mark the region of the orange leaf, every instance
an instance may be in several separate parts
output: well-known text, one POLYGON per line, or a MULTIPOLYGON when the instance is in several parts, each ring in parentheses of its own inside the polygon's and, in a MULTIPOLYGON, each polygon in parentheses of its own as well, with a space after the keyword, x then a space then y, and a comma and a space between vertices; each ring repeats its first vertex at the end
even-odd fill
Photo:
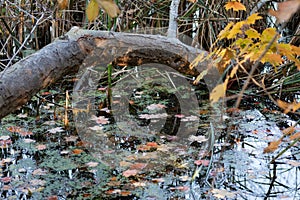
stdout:
POLYGON ((235 11, 239 11, 242 10, 246 11, 246 7, 241 3, 236 1, 229 1, 231 2, 227 2, 225 6, 226 11, 227 10, 232 9, 235 11))
POLYGON ((295 140, 300 138, 300 132, 298 132, 290 136, 290 140, 295 140))
POLYGON ((83 152, 83 150, 79 149, 75 149, 71 152, 73 152, 73 154, 77 155, 83 152))
POLYGON ((290 135, 295 131, 295 127, 291 126, 283 130, 282 131, 284 135, 290 135))
POLYGON ((69 1, 67 0, 57 0, 59 9, 62 10, 67 9, 69 4, 69 1))
POLYGON ((280 146, 281 140, 277 140, 277 141, 270 142, 270 144, 264 149, 263 153, 271 153, 278 149, 279 144, 280 146))
POLYGON ((276 17, 279 23, 288 22, 292 15, 297 12, 298 9, 300 5, 300 0, 289 0, 291 1, 287 1, 279 3, 278 4, 278 9, 277 11, 273 10, 269 10, 269 14, 276 17))
POLYGON ((296 112, 300 107, 300 103, 298 103, 294 101, 293 103, 289 103, 279 100, 277 100, 277 103, 280 108, 284 109, 284 112, 285 114, 289 112, 296 112))

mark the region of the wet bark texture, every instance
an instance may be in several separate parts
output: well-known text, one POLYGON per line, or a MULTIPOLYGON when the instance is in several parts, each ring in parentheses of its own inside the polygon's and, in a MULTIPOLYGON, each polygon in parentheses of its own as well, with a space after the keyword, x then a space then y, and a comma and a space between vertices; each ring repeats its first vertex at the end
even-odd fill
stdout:
MULTIPOLYGON (((207 54, 206 52, 186 45, 175 39, 171 39, 157 35, 146 35, 85 30, 73 28, 63 37, 48 45, 39 51, 27 57, 0 73, 0 119, 23 105, 31 99, 37 92, 62 78, 64 75, 76 72, 83 63, 89 63, 89 56, 96 56, 108 63, 113 63, 121 65, 127 65, 136 66, 147 63, 157 63, 166 64, 181 73, 188 75, 196 76, 208 67, 208 63, 199 63, 193 70, 189 67, 191 62, 201 53, 207 54)), ((207 82, 215 78, 217 70, 212 67, 211 73, 211 77, 207 78, 207 82)))

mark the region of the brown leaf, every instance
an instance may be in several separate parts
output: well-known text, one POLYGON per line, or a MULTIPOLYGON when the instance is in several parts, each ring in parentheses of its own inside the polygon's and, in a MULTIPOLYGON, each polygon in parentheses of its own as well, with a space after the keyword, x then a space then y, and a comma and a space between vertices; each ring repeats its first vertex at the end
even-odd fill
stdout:
POLYGON ((264 149, 263 153, 271 153, 278 149, 279 144, 280 146, 281 140, 277 140, 277 141, 270 142, 270 144, 264 149))
POLYGON ((57 0, 59 9, 62 10, 67 9, 69 4, 69 1, 67 0, 57 0))
POLYGON ((291 1, 287 1, 279 3, 278 4, 278 9, 277 11, 273 10, 269 10, 269 14, 276 17, 278 21, 278 23, 288 22, 290 18, 291 18, 294 13, 296 13, 300 5, 300 0, 289 0, 291 1))

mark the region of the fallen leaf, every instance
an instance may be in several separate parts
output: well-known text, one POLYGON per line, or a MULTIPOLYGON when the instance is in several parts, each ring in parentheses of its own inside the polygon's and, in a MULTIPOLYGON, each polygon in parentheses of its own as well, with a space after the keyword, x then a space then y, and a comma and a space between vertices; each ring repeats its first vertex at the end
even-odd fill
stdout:
POLYGON ((99 163, 97 162, 89 162, 85 165, 87 165, 87 167, 94 167, 98 166, 99 163))
POLYGON ((189 191, 190 187, 188 186, 179 186, 175 187, 170 187, 170 190, 174 190, 185 191, 189 191))
POLYGON ((45 150, 47 148, 46 145, 42 144, 40 144, 35 147, 39 150, 45 150))
POLYGON ((68 136, 70 137, 65 137, 63 138, 67 141, 65 142, 76 142, 78 138, 78 136, 68 136))
POLYGON ((71 152, 73 152, 73 154, 77 155, 83 152, 83 150, 81 149, 75 149, 71 152))
POLYGON ((48 130, 49 133, 54 133, 52 134, 56 133, 65 131, 61 128, 63 127, 58 127, 48 130))
POLYGON ((193 162, 197 165, 209 166, 210 162, 210 160, 196 160, 193 162))
POLYGON ((284 135, 290 135, 295 131, 295 127, 291 126, 283 130, 282 131, 284 135))
POLYGON ((188 140, 191 142, 196 142, 201 143, 208 140, 205 136, 200 135, 198 136, 190 135, 192 136, 189 136, 188 140))
POLYGON ((300 132, 298 132, 290 136, 290 140, 295 140, 300 138, 300 132))
POLYGON ((300 166, 300 162, 292 160, 288 160, 286 163, 290 165, 295 167, 299 167, 300 166))
POLYGON ((138 170, 132 169, 134 170, 127 170, 122 173, 123 175, 123 176, 127 177, 134 176, 138 173, 138 170))
POLYGON ((36 140, 25 138, 27 139, 23 139, 24 143, 32 143, 36 142, 36 140))
POLYGON ((268 147, 265 148, 263 152, 264 153, 271 153, 278 149, 278 145, 279 146, 281 142, 280 138, 279 140, 275 141, 269 143, 268 147))
POLYGON ((236 194, 232 192, 228 192, 227 190, 221 189, 213 189, 211 192, 214 194, 212 195, 218 198, 223 199, 227 197, 228 198, 235 198, 236 194))
POLYGON ((130 166, 130 170, 140 170, 144 169, 147 165, 147 163, 135 163, 130 166))
POLYGON ((147 109, 152 111, 155 110, 160 110, 164 108, 166 108, 166 106, 161 104, 152 104, 146 107, 147 109))

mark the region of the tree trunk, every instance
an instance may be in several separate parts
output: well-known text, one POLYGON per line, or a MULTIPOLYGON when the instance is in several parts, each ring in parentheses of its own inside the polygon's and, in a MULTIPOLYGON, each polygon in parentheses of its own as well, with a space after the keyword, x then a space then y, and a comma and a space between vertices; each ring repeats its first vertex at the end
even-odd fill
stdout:
MULTIPOLYGON (((201 53, 207 54, 206 52, 186 45, 175 39, 170 39, 157 35, 145 35, 99 31, 84 30, 77 28, 72 28, 64 37, 59 39, 48 45, 39 51, 29 56, 10 67, 0 73, 0 119, 23 105, 33 97, 37 92, 53 83, 67 74, 76 72, 88 56, 95 54, 104 57, 106 61, 122 65, 129 65, 133 66, 148 63, 157 63, 166 64, 181 73, 189 75, 196 76, 208 67, 208 63, 200 63, 194 68, 190 68, 190 63, 201 53)), ((212 68, 210 77, 205 80, 209 81, 215 79, 216 69, 212 68)))

